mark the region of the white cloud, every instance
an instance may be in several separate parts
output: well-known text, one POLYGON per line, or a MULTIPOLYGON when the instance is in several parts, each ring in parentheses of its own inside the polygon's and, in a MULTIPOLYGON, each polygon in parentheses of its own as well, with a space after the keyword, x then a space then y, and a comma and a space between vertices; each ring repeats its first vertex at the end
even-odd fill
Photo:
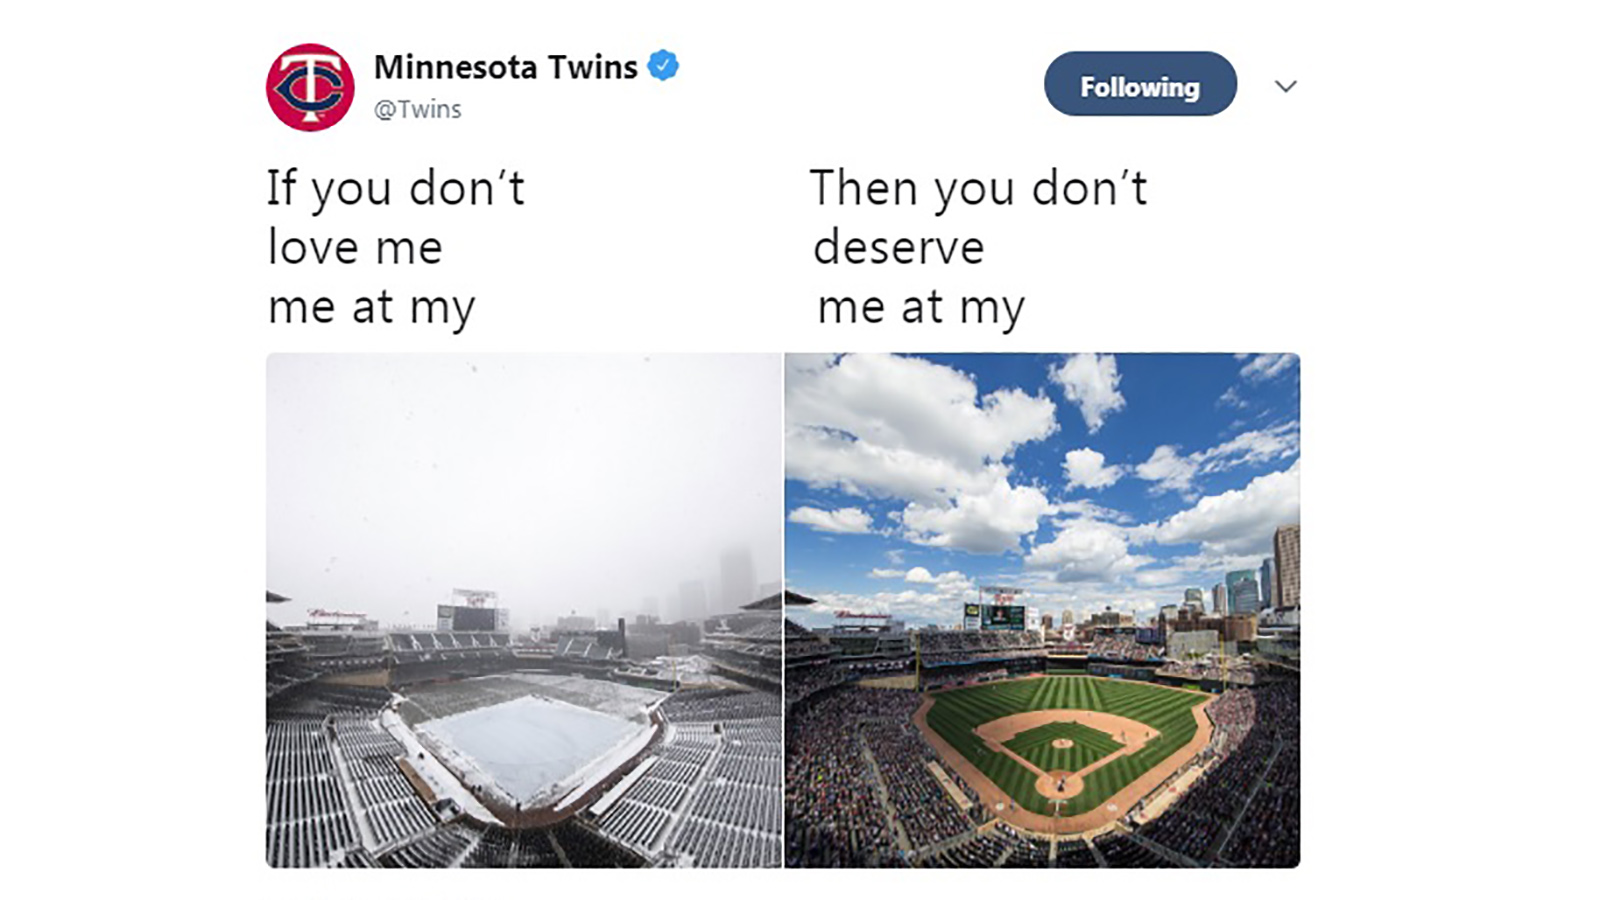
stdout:
POLYGON ((1065 454, 1063 466, 1069 488, 1083 488, 1099 490, 1115 484, 1123 475, 1123 467, 1118 465, 1106 465, 1104 455, 1092 449, 1082 448, 1069 451, 1065 454))
POLYGON ((1237 385, 1229 387, 1219 399, 1218 404, 1222 406, 1243 409, 1248 408, 1250 404, 1240 396, 1237 385))
POLYGON ((1193 479, 1198 469, 1198 464, 1190 458, 1179 454, 1176 447, 1171 445, 1161 445, 1154 450, 1148 460, 1134 467, 1134 474, 1142 480, 1155 482, 1151 489, 1155 494, 1171 491, 1187 494, 1191 492, 1193 479))
POLYGON ((1189 508, 1156 525, 1144 526, 1144 532, 1160 544, 1199 543, 1209 556, 1225 555, 1264 554, 1270 551, 1273 533, 1278 526, 1298 522, 1300 517, 1300 466, 1298 461, 1288 469, 1259 476, 1243 488, 1205 497, 1189 508))
POLYGON ((1262 465, 1290 458, 1298 454, 1300 449, 1299 422, 1290 421, 1262 430, 1244 432, 1229 440, 1198 455, 1202 474, 1224 471, 1242 465, 1262 465))
POLYGON ((901 517, 909 540, 929 546, 964 550, 969 552, 992 554, 1018 549, 1021 536, 1035 532, 1040 518, 1053 508, 1043 492, 1031 486, 1013 487, 1003 478, 986 492, 959 495, 953 502, 933 504, 910 503, 901 517))
POLYGON ((813 627, 829 625, 836 612, 845 611, 860 613, 892 615, 914 626, 936 624, 946 627, 959 624, 962 618, 962 605, 965 598, 957 594, 911 590, 895 592, 889 591, 863 595, 835 592, 818 592, 801 590, 816 601, 813 605, 788 611, 787 615, 813 627))
POLYGON ((1050 523, 1057 528, 1066 528, 1068 523, 1075 519, 1098 519, 1104 522, 1115 522, 1119 525, 1133 525, 1133 516, 1117 509, 1112 509, 1090 500, 1067 500, 1066 503, 1057 503, 1049 510, 1062 517, 1050 523))
POLYGON ((903 510, 887 514, 916 543, 993 554, 1016 548, 1022 535, 1032 533, 1050 504, 1041 490, 1010 485, 1007 458, 1022 444, 1046 438, 1057 430, 1054 402, 1010 387, 980 396, 974 379, 959 370, 920 359, 894 356, 859 354, 840 357, 789 357, 786 385, 786 475, 819 489, 835 489, 858 496, 896 498, 907 502, 903 510))
POLYGON ((1296 365, 1298 361, 1297 354, 1259 354, 1249 359, 1241 369, 1239 374, 1248 382, 1257 383, 1273 379, 1296 365))
POLYGON ((1300 451, 1299 423, 1292 421, 1261 430, 1244 432, 1219 445, 1188 455, 1182 455, 1174 445, 1163 445, 1155 449, 1147 461, 1134 467, 1134 474, 1144 480, 1154 482, 1151 489, 1155 493, 1176 492, 1191 499, 1195 494, 1194 480, 1199 476, 1222 472, 1244 465, 1264 465, 1294 458, 1300 451))
POLYGON ((837 457, 843 445, 860 445, 852 464, 835 471, 826 456, 806 455, 790 466, 790 476, 823 486, 848 484, 858 491, 908 497, 954 488, 963 490, 974 480, 993 481, 988 467, 1005 459, 1020 444, 1047 437, 1057 429, 1053 402, 1010 387, 979 396, 974 379, 955 369, 920 359, 887 355, 851 354, 832 361, 791 362, 786 389, 785 418, 791 441, 797 432, 837 457), (880 470, 862 466, 864 460, 885 461, 896 467, 912 464, 921 485, 916 489, 880 470), (838 440, 821 441, 822 434, 838 440))
POLYGON ((1089 500, 1079 499, 1054 504, 1051 512, 1067 517, 1053 522, 1056 528, 1065 527, 1065 523, 1077 518, 1095 519, 1125 524, 1135 521, 1132 516, 1124 512, 1099 505, 1089 500))
POLYGON ((1125 407, 1125 400, 1118 390, 1120 379, 1114 356, 1088 353, 1072 355, 1059 366, 1050 368, 1049 378, 1061 387, 1066 399, 1078 406, 1089 432, 1096 433, 1102 426, 1107 415, 1125 407))
POLYGON ((1009 468, 1000 464, 965 467, 950 460, 924 454, 910 449, 885 447, 839 432, 817 427, 789 428, 786 436, 785 461, 787 477, 796 478, 815 488, 836 488, 852 495, 870 497, 891 497, 932 503, 960 493, 987 491, 1007 474, 1009 468))
POLYGON ((1026 563, 1030 568, 1052 570, 1056 581, 1064 582, 1109 580, 1149 562, 1148 558, 1129 554, 1129 545, 1122 528, 1100 521, 1082 519, 1064 523, 1049 542, 1038 544, 1027 554, 1026 563))
POLYGON ((843 534, 869 534, 873 528, 870 514, 856 507, 851 507, 830 511, 809 507, 801 507, 792 511, 788 517, 788 521, 804 525, 820 531, 843 534))
POLYGON ((907 574, 906 570, 897 569, 875 568, 868 572, 868 578, 879 579, 895 579, 904 578, 907 574))
POLYGON ((1136 572, 1133 577, 1135 583, 1141 587, 1168 587, 1181 584, 1186 584, 1191 580, 1189 574, 1183 570, 1171 567, 1136 572))
POLYGON ((938 590, 944 593, 963 592, 972 588, 972 581, 959 571, 947 571, 935 576, 927 569, 919 566, 913 568, 905 573, 905 581, 909 583, 935 585, 938 590))

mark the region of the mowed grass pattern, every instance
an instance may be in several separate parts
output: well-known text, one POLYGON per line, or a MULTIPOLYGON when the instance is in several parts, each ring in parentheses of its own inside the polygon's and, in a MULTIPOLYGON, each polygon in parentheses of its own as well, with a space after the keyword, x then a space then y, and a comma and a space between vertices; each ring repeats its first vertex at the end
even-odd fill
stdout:
POLYGON ((1077 676, 1050 676, 965 688, 938 694, 926 717, 929 726, 989 777, 999 788, 1027 810, 1049 816, 1055 811, 1033 785, 1037 776, 1005 754, 989 751, 973 732, 974 727, 1012 714, 1045 709, 1076 709, 1101 711, 1125 717, 1153 727, 1162 733, 1138 751, 1112 761, 1086 776, 1083 792, 1061 804, 1060 815, 1075 815, 1093 810, 1126 785, 1185 745, 1194 735, 1197 726, 1190 709, 1208 699, 1205 694, 1129 682, 1077 676))
POLYGON ((1004 745, 1046 772, 1062 770, 1077 772, 1095 761, 1120 749, 1123 745, 1109 735, 1079 723, 1056 722, 1022 732, 1004 745), (1072 740, 1074 746, 1064 749, 1053 748, 1052 743, 1058 739, 1072 740))

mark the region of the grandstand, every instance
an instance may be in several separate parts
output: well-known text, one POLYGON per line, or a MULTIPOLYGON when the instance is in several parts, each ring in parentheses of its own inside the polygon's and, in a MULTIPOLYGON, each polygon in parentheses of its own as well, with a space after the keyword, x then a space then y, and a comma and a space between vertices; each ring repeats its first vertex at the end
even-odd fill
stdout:
POLYGON ((637 775, 595 805, 600 833, 644 856, 668 865, 731 867, 779 866, 781 859, 780 779, 782 766, 781 717, 776 693, 727 689, 678 692, 660 708, 668 733, 659 750, 640 764, 637 775))
MULTIPOLYGON (((1037 632, 919 631, 917 690, 881 686, 885 682, 865 681, 827 647, 826 637, 789 622, 785 862, 799 867, 1043 868, 1280 867, 1299 863, 1299 721, 1297 677, 1218 685, 1198 708, 1208 727, 1193 758, 1173 757, 1172 771, 1131 804, 1119 805, 1085 831, 1043 831, 1017 825, 1018 802, 990 804, 988 789, 970 781, 914 722, 929 699, 978 686, 1064 682, 1116 684, 1124 679, 1092 677, 1079 667, 1073 675, 1043 678, 1050 654, 1037 632)), ((1083 655, 1093 666, 1138 669, 1137 681, 1150 681, 1163 661, 1146 646, 1110 635, 1083 655)), ((1171 669, 1172 676, 1210 673, 1171 669)), ((1169 694, 1160 687, 1128 688, 1169 694)))
MULTIPOLYGON (((285 630, 267 622, 266 857, 272 867, 709 867, 778 865, 781 859, 781 714, 776 679, 750 678, 766 690, 734 686, 661 691, 628 683, 617 648, 575 640, 555 654, 526 655, 506 632, 334 631, 285 630)), ((760 632, 745 628, 725 651, 749 664, 743 644, 782 646, 776 625, 760 632)))
POLYGON ((777 595, 745 605, 739 613, 722 617, 719 630, 709 630, 705 633, 703 653, 711 662, 714 671, 725 678, 775 693, 780 689, 783 677, 784 631, 777 595))

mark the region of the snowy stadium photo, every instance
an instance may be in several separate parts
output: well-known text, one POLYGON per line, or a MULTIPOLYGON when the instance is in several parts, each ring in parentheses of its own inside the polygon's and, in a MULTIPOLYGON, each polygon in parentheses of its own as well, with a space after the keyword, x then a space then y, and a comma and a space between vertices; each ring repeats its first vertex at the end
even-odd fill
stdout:
POLYGON ((744 868, 781 866, 783 805, 781 528, 779 362, 777 356, 291 356, 274 356, 268 363, 268 589, 266 593, 265 861, 274 868, 744 868), (638 465, 639 436, 648 435, 650 466, 638 465))

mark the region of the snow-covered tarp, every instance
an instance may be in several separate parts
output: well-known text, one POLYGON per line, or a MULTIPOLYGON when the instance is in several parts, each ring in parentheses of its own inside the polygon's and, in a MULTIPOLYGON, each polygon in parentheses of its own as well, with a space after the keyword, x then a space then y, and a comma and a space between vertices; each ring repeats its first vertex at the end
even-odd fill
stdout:
POLYGON ((634 754, 644 747, 655 727, 546 697, 529 696, 429 721, 417 727, 448 765, 470 786, 494 790, 518 805, 541 806, 591 780, 598 781, 633 754, 621 752, 632 746, 634 754), (600 769, 605 761, 612 761, 609 768, 600 769))

